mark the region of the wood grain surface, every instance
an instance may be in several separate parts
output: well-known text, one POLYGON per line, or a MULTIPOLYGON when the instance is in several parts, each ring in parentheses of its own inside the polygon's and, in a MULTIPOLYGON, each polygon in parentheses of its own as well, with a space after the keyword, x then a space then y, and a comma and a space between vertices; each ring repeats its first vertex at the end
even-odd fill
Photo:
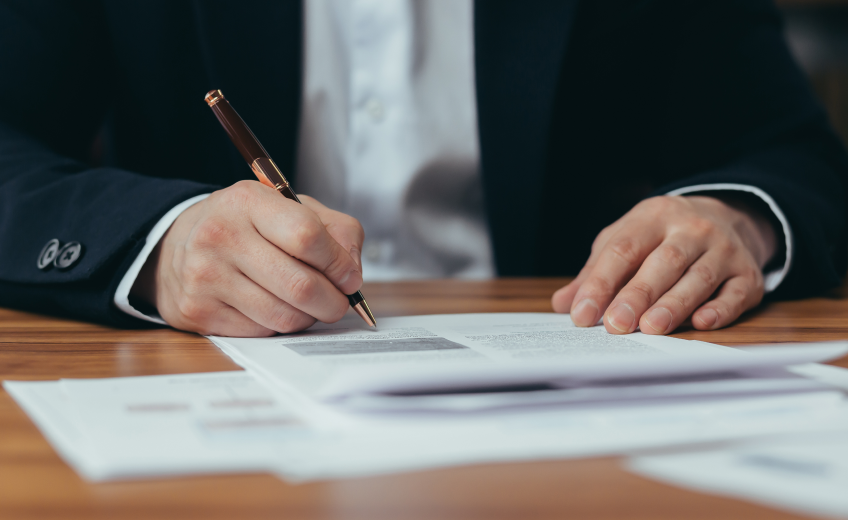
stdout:
MULTIPOLYGON (((471 466, 379 477, 290 485, 267 475, 227 475, 100 484, 86 484, 61 460, 7 393, 0 391, 0 519, 83 518, 231 519, 270 518, 301 519, 562 519, 768 519, 799 518, 791 514, 738 501, 680 490, 625 473, 616 458, 471 466)), ((0 379, 31 380, 128 376, 231 370, 239 369, 211 343, 197 335, 168 330, 130 331, 0 309, 0 379)), ((482 282, 439 281, 367 284, 363 291, 377 316, 418 314, 521 311, 550 312, 550 294, 565 281, 561 279, 508 279, 482 282)), ((728 329, 711 332, 684 330, 674 336, 730 345, 848 338, 848 294, 844 288, 822 297, 801 301, 765 304, 728 329)), ((848 367, 848 359, 836 363, 848 367)))

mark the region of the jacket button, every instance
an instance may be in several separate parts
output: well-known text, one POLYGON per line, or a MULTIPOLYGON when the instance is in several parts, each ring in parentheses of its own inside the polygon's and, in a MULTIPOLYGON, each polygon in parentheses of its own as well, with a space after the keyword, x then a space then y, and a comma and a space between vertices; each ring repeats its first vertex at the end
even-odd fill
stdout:
POLYGON ((82 255, 82 245, 78 242, 74 241, 68 243, 58 251, 53 262, 56 267, 60 269, 67 269, 76 263, 82 255))
POLYGON ((55 259, 60 248, 60 243, 58 239, 52 239, 42 249, 37 260, 37 267, 41 270, 48 270, 53 264, 54 259, 55 259))

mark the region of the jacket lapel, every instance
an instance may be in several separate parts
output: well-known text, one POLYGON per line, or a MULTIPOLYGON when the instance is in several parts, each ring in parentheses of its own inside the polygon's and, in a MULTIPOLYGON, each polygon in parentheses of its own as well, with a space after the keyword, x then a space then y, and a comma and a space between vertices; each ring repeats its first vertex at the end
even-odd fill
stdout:
POLYGON ((544 179, 550 121, 564 53, 577 0, 538 0, 530 3, 507 0, 484 0, 475 2, 474 29, 476 85, 482 172, 487 211, 498 275, 528 274, 533 272, 537 247, 540 213, 539 202, 544 179))
MULTIPOLYGON (((248 0, 238 2, 203 0, 195 0, 194 8, 201 48, 209 81, 209 89, 221 89, 289 179, 294 182, 301 88, 302 6, 301 0, 291 0, 268 2, 248 0)), ((232 149, 235 177, 252 179, 252 175, 232 145, 228 144, 232 149)))

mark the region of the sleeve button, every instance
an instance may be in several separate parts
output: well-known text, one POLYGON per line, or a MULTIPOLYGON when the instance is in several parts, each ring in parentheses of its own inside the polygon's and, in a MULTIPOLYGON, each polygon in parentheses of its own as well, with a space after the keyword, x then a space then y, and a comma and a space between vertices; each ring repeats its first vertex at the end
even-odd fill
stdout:
POLYGON ((45 245, 41 251, 37 260, 37 267, 41 270, 47 270, 52 266, 55 259, 60 248, 60 241, 54 238, 45 245))
POLYGON ((81 257, 83 249, 82 245, 76 241, 68 243, 58 251, 53 262, 58 269, 67 269, 74 265, 81 257))

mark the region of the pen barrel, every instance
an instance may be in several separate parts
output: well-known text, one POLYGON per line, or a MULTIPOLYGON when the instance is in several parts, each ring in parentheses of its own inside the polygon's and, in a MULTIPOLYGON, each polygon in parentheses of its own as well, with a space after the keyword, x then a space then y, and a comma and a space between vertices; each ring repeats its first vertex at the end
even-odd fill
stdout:
POLYGON ((249 128, 235 110, 226 99, 223 97, 210 107, 217 118, 240 153, 248 164, 252 164, 257 159, 270 157, 264 149, 249 128))

